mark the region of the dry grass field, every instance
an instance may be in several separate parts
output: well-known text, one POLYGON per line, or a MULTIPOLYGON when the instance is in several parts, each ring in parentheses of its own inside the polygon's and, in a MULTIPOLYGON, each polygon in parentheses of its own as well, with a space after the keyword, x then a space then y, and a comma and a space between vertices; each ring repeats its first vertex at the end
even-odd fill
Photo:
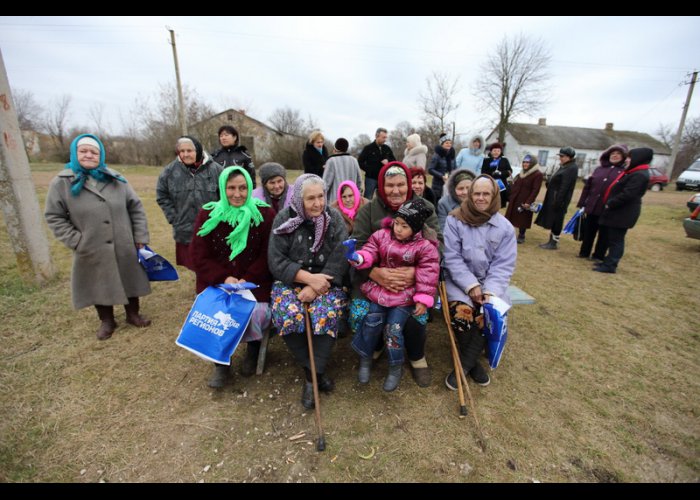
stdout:
MULTIPOLYGON (((174 344, 193 299, 194 275, 182 268, 179 283, 153 283, 153 293, 142 300, 143 312, 153 320, 151 328, 139 329, 126 325, 122 308, 116 308, 119 327, 110 341, 95 340, 98 321, 94 309, 72 310, 70 296, 71 253, 49 235, 58 275, 42 288, 21 284, 3 224, 0 230, 0 422, 0 482, 697 482, 700 478, 700 360, 699 313, 700 241, 687 239, 682 228, 689 193, 670 189, 645 196, 641 221, 628 235, 626 253, 616 275, 592 273, 590 262, 575 258, 579 243, 564 235, 558 252, 539 250, 536 245, 547 240, 547 231, 534 227, 520 247, 514 283, 536 297, 537 304, 516 307, 504 357, 487 388, 470 385, 487 444, 484 452, 478 444, 472 415, 459 420, 457 396, 442 385, 452 359, 442 317, 430 323, 427 356, 433 371, 433 385, 421 390, 406 371, 399 389, 389 395, 380 389, 387 362, 381 359, 367 388, 356 384, 357 362, 346 337, 338 340, 329 372, 337 382, 335 393, 320 396, 327 451, 316 452, 314 417, 300 406, 301 376, 280 338, 272 339, 265 374, 244 379, 237 374, 220 393, 206 387, 212 366, 174 344)), ((171 231, 154 199, 158 167, 118 167, 136 188, 146 206, 153 248, 174 261, 171 231)), ((60 166, 46 165, 33 168, 42 211, 48 183, 60 166)), ((233 357, 236 371, 242 351, 233 357)))

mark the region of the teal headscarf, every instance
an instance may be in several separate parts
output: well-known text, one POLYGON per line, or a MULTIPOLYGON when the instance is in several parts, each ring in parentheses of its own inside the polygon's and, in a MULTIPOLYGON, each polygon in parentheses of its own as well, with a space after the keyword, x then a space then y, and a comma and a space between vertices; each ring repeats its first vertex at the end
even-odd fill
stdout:
POLYGON ((253 186, 250 175, 241 166, 232 166, 223 170, 219 177, 220 200, 207 203, 202 207, 206 210, 211 210, 208 218, 201 227, 197 234, 199 236, 205 236, 217 227, 220 222, 225 222, 234 228, 226 239, 232 250, 229 259, 234 260, 246 247, 251 223, 257 226, 263 221, 263 217, 258 208, 271 206, 261 200, 252 197, 253 186), (230 175, 233 171, 238 171, 243 174, 247 184, 248 192, 245 203, 240 207, 234 207, 230 205, 226 194, 226 185, 230 175))
POLYGON ((65 168, 69 168, 75 173, 76 177, 72 183, 71 192, 74 197, 79 195, 89 175, 98 181, 107 183, 114 179, 124 183, 127 182, 125 178, 118 174, 114 174, 106 170, 107 166, 105 163, 105 150, 104 146, 97 136, 90 134, 81 134, 74 139, 70 146, 70 162, 65 165, 65 168), (77 144, 83 137, 89 137, 96 141, 100 147, 100 158, 98 167, 91 169, 85 169, 79 164, 77 156, 77 144))

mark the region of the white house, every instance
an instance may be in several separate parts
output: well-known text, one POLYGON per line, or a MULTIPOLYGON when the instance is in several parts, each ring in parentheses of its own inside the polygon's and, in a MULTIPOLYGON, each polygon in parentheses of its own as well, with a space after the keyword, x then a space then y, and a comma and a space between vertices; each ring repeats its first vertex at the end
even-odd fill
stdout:
MULTIPOLYGON (((558 153, 561 147, 570 146, 576 150, 576 161, 579 167, 579 176, 586 177, 598 166, 600 154, 613 144, 624 144, 629 148, 648 147, 654 150, 652 165, 665 172, 671 155, 671 150, 661 142, 647 134, 638 132, 614 130, 612 123, 607 123, 604 129, 597 129, 561 126, 547 126, 545 118, 540 118, 538 124, 510 123, 506 128, 504 156, 510 160, 511 165, 519 167, 525 154, 529 153, 537 156, 539 164, 550 169, 558 162, 558 153)), ((487 145, 496 142, 498 134, 496 129, 486 139, 487 145)))

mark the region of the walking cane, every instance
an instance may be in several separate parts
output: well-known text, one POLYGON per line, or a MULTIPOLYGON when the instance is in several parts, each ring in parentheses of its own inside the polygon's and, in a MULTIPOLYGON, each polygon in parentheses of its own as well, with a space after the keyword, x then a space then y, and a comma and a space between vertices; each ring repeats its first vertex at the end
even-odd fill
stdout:
POLYGON ((312 378, 314 400, 315 406, 315 419, 318 432, 317 451, 324 451, 326 446, 324 433, 322 427, 320 409, 320 401, 318 391, 317 376, 315 367, 314 350, 313 352, 311 324, 308 309, 309 303, 304 303, 303 305, 305 317, 306 331, 312 378))
POLYGON ((456 343, 455 336, 452 326, 447 299, 447 294, 445 286, 445 280, 439 281, 439 290, 442 303, 443 312, 451 344, 457 382, 460 401, 460 418, 464 418, 466 414, 466 409, 464 406, 464 396, 462 392, 462 386, 466 391, 472 415, 473 415, 479 436, 480 445, 483 451, 486 451, 486 441, 475 408, 475 404, 464 373, 462 367, 456 343))

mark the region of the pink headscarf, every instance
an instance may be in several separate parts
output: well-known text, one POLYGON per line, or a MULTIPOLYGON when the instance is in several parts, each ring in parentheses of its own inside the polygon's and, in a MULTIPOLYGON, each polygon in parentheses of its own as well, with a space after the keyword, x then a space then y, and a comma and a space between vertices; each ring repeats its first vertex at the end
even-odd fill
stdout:
POLYGON ((350 220, 354 220, 361 202, 362 198, 358 188, 354 182, 349 180, 346 180, 341 183, 338 188, 337 193, 338 207, 350 220), (349 209, 345 207, 342 201, 342 193, 345 186, 349 186, 352 191, 354 196, 354 203, 353 207, 349 209))

